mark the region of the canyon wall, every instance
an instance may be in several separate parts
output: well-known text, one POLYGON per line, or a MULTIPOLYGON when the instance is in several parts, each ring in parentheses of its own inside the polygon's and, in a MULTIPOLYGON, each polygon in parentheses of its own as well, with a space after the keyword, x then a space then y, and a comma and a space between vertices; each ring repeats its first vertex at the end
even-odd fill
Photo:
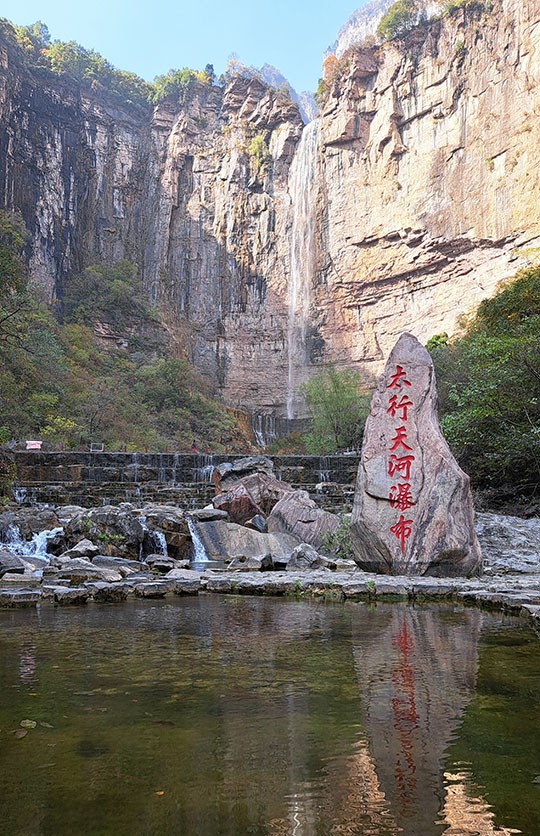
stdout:
POLYGON ((537 206, 540 181, 535 140, 540 122, 540 10, 538 0, 496 0, 489 14, 472 8, 415 29, 404 40, 345 54, 339 74, 329 85, 319 118, 304 129, 298 109, 285 94, 252 77, 234 76, 222 86, 194 82, 183 101, 166 100, 155 108, 125 102, 99 88, 27 66, 8 39, 0 45, 0 206, 21 211, 31 234, 28 256, 32 279, 50 299, 61 300, 71 276, 87 264, 127 258, 135 263, 146 293, 167 324, 182 334, 186 354, 211 379, 226 402, 263 415, 301 417, 304 408, 297 387, 323 363, 357 367, 376 374, 400 331, 409 330, 422 341, 441 331, 456 332, 459 316, 493 293, 498 283, 526 264, 540 237, 537 206))

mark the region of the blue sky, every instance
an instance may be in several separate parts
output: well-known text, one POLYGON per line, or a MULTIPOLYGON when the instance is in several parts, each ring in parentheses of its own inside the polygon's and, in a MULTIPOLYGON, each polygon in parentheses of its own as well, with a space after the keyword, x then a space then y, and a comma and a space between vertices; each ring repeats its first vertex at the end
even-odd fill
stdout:
POLYGON ((298 91, 316 89, 324 50, 334 41, 339 28, 365 0, 273 0, 269 3, 244 0, 184 0, 155 2, 135 0, 95 0, 88 2, 57 0, 3 0, 0 15, 18 24, 29 24, 39 20, 47 25, 53 39, 74 40, 99 52, 118 68, 134 72, 149 80, 174 68, 203 69, 207 63, 212 63, 218 75, 224 70, 231 54, 235 53, 244 64, 256 66, 268 63, 277 67, 298 91))

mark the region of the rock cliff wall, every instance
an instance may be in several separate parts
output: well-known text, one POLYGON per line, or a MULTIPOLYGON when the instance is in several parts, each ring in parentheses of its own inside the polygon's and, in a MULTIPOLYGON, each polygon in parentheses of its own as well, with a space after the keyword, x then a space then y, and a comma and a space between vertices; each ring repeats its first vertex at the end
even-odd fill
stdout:
POLYGON ((297 107, 284 94, 255 79, 234 76, 223 88, 196 82, 183 102, 165 101, 155 109, 127 104, 99 90, 25 66, 8 42, 0 50, 0 206, 21 211, 31 232, 28 256, 33 280, 59 300, 72 273, 89 263, 127 258, 136 263, 145 289, 170 324, 183 331, 187 355, 213 380, 226 402, 260 413, 296 417, 303 412, 296 388, 319 364, 356 365, 376 373, 400 331, 409 330, 422 341, 441 331, 455 332, 459 315, 493 293, 499 281, 514 274, 540 240, 537 205, 540 182, 536 141, 540 116, 540 10, 538 0, 496 0, 489 14, 471 8, 417 29, 403 41, 346 55, 315 124, 304 129, 297 107))

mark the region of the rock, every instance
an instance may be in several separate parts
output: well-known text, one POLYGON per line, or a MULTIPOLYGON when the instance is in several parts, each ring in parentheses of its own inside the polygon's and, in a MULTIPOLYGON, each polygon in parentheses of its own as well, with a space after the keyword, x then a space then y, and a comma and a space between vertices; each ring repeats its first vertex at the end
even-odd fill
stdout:
POLYGON ((146 505, 140 512, 141 516, 148 528, 150 536, 145 535, 145 551, 155 552, 158 547, 158 541, 156 537, 158 532, 163 535, 167 549, 167 556, 177 559, 186 558, 190 541, 190 535, 187 521, 183 512, 174 506, 164 505, 146 505), (154 537, 151 536, 154 531, 154 537))
POLYGON ((56 588, 54 592, 54 603, 62 606, 78 606, 86 604, 90 595, 87 589, 80 587, 71 587, 67 588, 56 588))
POLYGON ((44 576, 50 577, 54 574, 55 578, 68 578, 74 581, 79 581, 97 579, 109 582, 113 582, 122 579, 122 574, 118 571, 107 568, 102 568, 87 560, 80 558, 67 560, 57 569, 52 565, 44 572, 44 576))
POLYGON ((160 581, 158 582, 149 582, 137 584, 134 588, 134 592, 137 597, 148 598, 161 598, 174 589, 174 582, 168 582, 160 581))
POLYGON ((402 334, 392 351, 373 397, 365 430, 351 522, 351 537, 355 561, 363 570, 388 574, 441 576, 445 577, 476 574, 482 568, 482 556, 474 528, 474 514, 468 476, 460 469, 440 431, 437 415, 437 401, 434 368, 429 354, 412 334, 402 334))
POLYGON ((273 562, 271 553, 266 555, 246 556, 240 556, 233 559, 229 564, 227 568, 232 571, 267 571, 273 569, 273 562))
POLYGON ((293 549, 299 543, 298 539, 293 536, 279 532, 272 534, 264 534, 231 522, 215 521, 198 524, 197 530, 209 559, 213 560, 230 561, 236 558, 263 557, 270 555, 274 564, 285 564, 288 560, 293 549))
POLYGON ((12 515, 11 524, 15 525, 19 530, 22 538, 26 540, 31 539, 33 535, 47 530, 51 530, 61 527, 58 518, 54 510, 50 509, 41 509, 32 507, 20 508, 16 513, 12 515))
POLYGON ((9 573, 23 574, 25 570, 25 565, 23 561, 8 550, 0 547, 0 578, 9 573))
POLYGON ((336 563, 329 559, 318 554, 314 547, 306 543, 300 543, 293 551, 286 567, 286 571, 310 571, 322 568, 336 570, 336 563))
POLYGON ((97 567, 102 570, 107 569, 118 573, 123 577, 129 577, 136 573, 143 571, 148 571, 150 567, 147 563, 138 561, 131 560, 124 558, 118 558, 102 555, 98 555, 92 559, 92 565, 97 567))
POLYGON ((83 539, 88 538, 100 545, 100 549, 114 556, 138 557, 140 547, 144 538, 144 532, 138 512, 134 511, 130 505, 124 503, 119 506, 106 506, 91 509, 72 518, 65 527, 66 540, 74 546, 83 539))
POLYGON ((274 471, 274 466, 272 460, 264 456, 249 456, 244 458, 236 460, 232 463, 226 463, 218 465, 215 470, 219 478, 219 484, 222 488, 233 483, 239 479, 254 473, 263 473, 272 476, 274 471))
POLYGON ((340 518, 336 515, 320 509, 305 491, 293 491, 285 496, 276 504, 268 518, 268 532, 275 532, 280 531, 291 534, 301 542, 308 543, 317 549, 323 547, 326 536, 336 531, 340 525, 340 518))
POLYGON ((540 575, 540 519, 523 519, 515 517, 488 513, 478 513, 476 520, 476 531, 485 561, 485 570, 490 574, 505 574, 509 572, 540 575))
POLYGON ((0 608, 12 608, 35 607, 39 602, 41 598, 41 591, 30 589, 0 589, 0 608))
POLYGON ((150 554, 145 557, 145 561, 152 570, 164 573, 168 572, 175 568, 176 561, 161 554, 150 554))
POLYGON ((261 510, 256 503, 245 486, 240 481, 224 493, 220 493, 213 499, 214 507, 219 510, 225 511, 232 522, 242 524, 253 516, 261 514, 261 510))
POLYGON ((248 520, 244 523, 245 527, 264 533, 268 533, 268 527, 266 518, 262 514, 257 514, 252 518, 248 520))
POLYGON ((291 486, 264 472, 257 472, 244 476, 235 482, 224 492, 217 495, 213 500, 214 507, 227 511, 232 522, 243 524, 249 519, 255 516, 263 516, 270 513, 278 501, 295 490, 291 486))
POLYGON ((128 585, 117 583, 97 583, 92 585, 92 589, 93 599, 97 602, 116 603, 125 601, 129 593, 130 589, 128 585))
POLYGON ((91 558, 99 554, 100 551, 98 547, 87 538, 82 538, 74 547, 59 555, 59 558, 63 560, 67 558, 68 559, 82 557, 82 558, 87 557, 91 558))
POLYGON ((228 513, 223 510, 219 510, 213 507, 207 507, 202 509, 191 511, 190 510, 189 515, 198 521, 228 520, 228 513))

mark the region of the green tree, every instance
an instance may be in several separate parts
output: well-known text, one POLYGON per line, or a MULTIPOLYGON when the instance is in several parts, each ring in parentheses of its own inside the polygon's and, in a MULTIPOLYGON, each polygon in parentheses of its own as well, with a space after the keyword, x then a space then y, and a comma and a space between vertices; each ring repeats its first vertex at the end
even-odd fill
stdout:
POLYGON ((502 485, 535 485, 540 481, 540 268, 536 267, 522 272, 493 298, 483 302, 462 338, 436 344, 431 340, 428 346, 434 360, 437 375, 442 428, 454 452, 476 486, 495 487, 502 485))
POLYGON ((421 8, 419 0, 397 0, 383 16, 377 28, 377 34, 382 40, 387 40, 402 36, 412 29, 418 23, 421 8))
POLYGON ((338 371, 333 368, 328 368, 313 377, 301 387, 311 419, 311 430, 304 438, 308 452, 319 453, 324 449, 327 453, 349 448, 355 448, 360 445, 364 425, 369 409, 370 398, 358 372, 351 370, 338 371))

